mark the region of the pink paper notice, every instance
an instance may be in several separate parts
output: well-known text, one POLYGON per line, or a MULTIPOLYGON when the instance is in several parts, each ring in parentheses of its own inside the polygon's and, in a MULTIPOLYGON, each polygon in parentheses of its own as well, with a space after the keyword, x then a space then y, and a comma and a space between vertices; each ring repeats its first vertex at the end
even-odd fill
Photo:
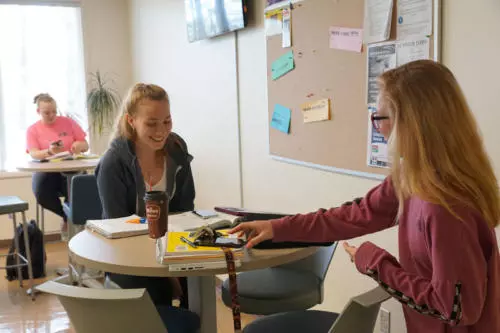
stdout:
POLYGON ((363 43, 362 38, 362 29, 355 29, 340 27, 330 27, 330 48, 338 49, 357 52, 361 52, 363 43))

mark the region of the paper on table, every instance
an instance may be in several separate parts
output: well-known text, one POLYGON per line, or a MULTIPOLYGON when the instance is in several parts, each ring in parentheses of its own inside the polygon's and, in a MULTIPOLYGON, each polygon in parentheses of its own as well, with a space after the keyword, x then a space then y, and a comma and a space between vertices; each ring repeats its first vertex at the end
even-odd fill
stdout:
POLYGON ((316 101, 302 104, 301 107, 304 119, 304 123, 308 123, 320 121, 329 120, 330 118, 330 99, 323 99, 316 101))
POLYGON ((291 119, 291 110, 281 105, 277 104, 276 103, 275 108, 272 116, 271 127, 272 127, 280 131, 288 134, 289 132, 290 123, 291 119))
POLYGON ((401 41, 397 43, 397 67, 413 61, 425 59, 430 59, 430 43, 428 37, 424 37, 419 39, 407 40, 401 41))
POLYGON ((410 36, 420 35, 421 36, 428 36, 432 34, 432 23, 433 25, 432 17, 433 13, 432 9, 433 4, 433 0, 398 0, 398 5, 397 33, 397 37, 399 40, 404 39, 410 36))
POLYGON ((293 51, 289 51, 280 57, 272 63, 271 71, 272 73, 272 79, 275 80, 279 78, 284 75, 290 71, 294 69, 294 60, 293 51))
POLYGON ((363 29, 355 29, 340 27, 330 27, 330 48, 352 51, 357 52, 361 52, 363 43, 362 38, 363 29))
POLYGON ((140 217, 136 215, 132 215, 126 217, 110 219, 98 220, 88 220, 86 223, 86 228, 96 232, 107 238, 120 238, 148 234, 148 224, 136 223, 126 223, 130 220, 140 219, 140 217))
POLYGON ((372 43, 388 40, 390 36, 392 16, 393 6, 393 0, 366 0, 365 3, 364 30, 364 39, 367 44, 372 43))
POLYGON ((397 65, 396 46, 396 42, 385 42, 387 43, 374 44, 368 46, 368 68, 367 75, 368 73, 367 85, 368 83, 367 92, 367 105, 376 104, 379 91, 379 89, 377 82, 377 77, 386 71, 395 68, 397 65))

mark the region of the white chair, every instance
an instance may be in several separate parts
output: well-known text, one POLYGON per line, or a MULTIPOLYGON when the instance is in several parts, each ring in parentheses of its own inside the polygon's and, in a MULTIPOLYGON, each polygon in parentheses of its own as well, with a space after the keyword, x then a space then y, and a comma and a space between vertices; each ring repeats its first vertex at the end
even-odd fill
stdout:
POLYGON ((384 291, 380 286, 365 293, 352 298, 341 313, 337 313, 314 310, 286 312, 262 317, 249 324, 243 331, 243 333, 274 333, 278 332, 297 333, 372 333, 374 328, 381 303, 390 298, 390 295, 384 291))
POLYGON ((145 289, 94 289, 71 286, 51 281, 49 281, 35 288, 41 292, 56 295, 65 309, 74 328, 79 333, 139 332, 148 332, 153 333, 160 332, 165 333, 168 329, 168 333, 183 332, 196 332, 200 326, 199 318, 195 314, 183 309, 169 307, 159 308, 155 307, 145 289))

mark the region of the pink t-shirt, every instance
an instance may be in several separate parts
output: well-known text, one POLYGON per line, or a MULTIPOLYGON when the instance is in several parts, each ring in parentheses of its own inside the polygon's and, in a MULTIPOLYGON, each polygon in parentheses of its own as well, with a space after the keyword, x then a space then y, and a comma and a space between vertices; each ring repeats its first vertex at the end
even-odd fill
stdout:
POLYGON ((29 127, 27 131, 27 150, 36 149, 42 150, 44 149, 48 149, 51 143, 55 141, 61 140, 64 146, 64 150, 70 151, 72 144, 76 141, 84 141, 86 134, 78 124, 73 120, 66 117, 58 116, 53 124, 47 125, 39 121, 29 127))

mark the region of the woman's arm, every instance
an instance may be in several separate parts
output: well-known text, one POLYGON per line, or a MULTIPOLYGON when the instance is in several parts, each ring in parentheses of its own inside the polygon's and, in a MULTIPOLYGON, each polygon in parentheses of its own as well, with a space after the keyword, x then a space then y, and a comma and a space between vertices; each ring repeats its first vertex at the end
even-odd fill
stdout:
POLYGON ((175 193, 170 206, 172 208, 171 212, 176 213, 188 211, 192 211, 194 209, 195 189, 194 181, 192 173, 191 164, 193 157, 189 154, 186 142, 178 135, 172 132, 169 138, 170 148, 182 163, 182 167, 176 176, 175 183, 176 181, 176 193, 175 193))
POLYGON ((33 148, 29 150, 29 152, 30 156, 35 160, 42 160, 47 158, 51 156, 52 155, 49 151, 49 149, 40 150, 36 148, 33 148))
POLYGON ((297 241, 326 242, 352 238, 379 231, 390 227, 396 224, 396 220, 399 203, 394 191, 391 178, 387 177, 383 183, 373 189, 363 198, 348 205, 344 205, 340 207, 327 210, 321 210, 315 213, 303 214, 295 215, 272 221, 273 237, 273 241, 297 241))
POLYGON ((443 208, 433 212, 424 223, 426 229, 418 237, 422 238, 421 242, 426 242, 432 265, 432 278, 430 279, 406 271, 391 254, 368 242, 361 245, 355 254, 355 262, 359 271, 372 277, 395 298, 419 312, 434 317, 451 325, 472 325, 480 318, 486 295, 487 271, 487 265, 479 239, 477 224, 486 222, 470 216, 462 222, 443 208))
POLYGON ((101 159, 95 172, 99 194, 103 210, 103 218, 114 218, 125 217, 131 215, 127 208, 127 188, 125 184, 125 173, 123 165, 121 165, 122 161, 110 151, 108 150, 101 159))
POLYGON ((180 180, 179 185, 181 185, 178 195, 178 203, 177 207, 179 208, 178 212, 193 211, 194 207, 195 192, 194 181, 191 168, 190 163, 187 163, 179 173, 178 178, 180 180))
POLYGON ((84 141, 76 141, 72 144, 71 151, 74 154, 79 154, 88 151, 89 147, 89 146, 86 140, 82 140, 84 141))
POLYGON ((71 147, 71 152, 74 154, 79 154, 88 151, 89 147, 89 145, 85 138, 86 136, 85 132, 83 130, 73 119, 69 118, 68 118, 70 121, 73 134, 74 138, 74 141, 71 147))

